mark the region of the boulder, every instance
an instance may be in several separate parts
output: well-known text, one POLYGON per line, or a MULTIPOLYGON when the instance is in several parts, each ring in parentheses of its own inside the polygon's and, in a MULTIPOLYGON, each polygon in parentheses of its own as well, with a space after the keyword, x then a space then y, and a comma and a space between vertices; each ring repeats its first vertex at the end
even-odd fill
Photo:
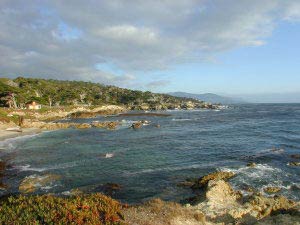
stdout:
POLYGON ((256 167, 256 163, 252 162, 249 162, 247 165, 247 167, 251 167, 252 168, 256 167))
POLYGON ((192 187, 192 188, 197 189, 195 188, 200 188, 205 187, 208 183, 209 181, 214 180, 219 180, 224 179, 222 180, 227 180, 235 176, 236 175, 232 172, 221 171, 217 171, 217 172, 212 173, 204 176, 199 179, 195 183, 192 187))
POLYGON ((136 122, 131 125, 132 128, 135 129, 140 129, 143 125, 144 124, 140 121, 138 122, 136 122))
POLYGON ((291 166, 300 166, 300 162, 289 162, 288 165, 291 166))
POLYGON ((246 204, 244 205, 250 209, 249 212, 251 215, 258 219, 260 219, 270 215, 271 213, 276 212, 283 210, 288 210, 292 209, 297 206, 297 203, 291 200, 290 200, 283 196, 266 197, 260 194, 256 194, 252 196, 251 196, 249 200, 246 204))
POLYGON ((119 124, 120 126, 120 122, 118 121, 105 121, 103 122, 93 122, 92 125, 94 127, 100 128, 104 128, 107 129, 112 130, 116 129, 119 124))
POLYGON ((84 123, 80 124, 74 124, 74 127, 78 129, 87 129, 92 127, 92 125, 87 123, 84 123))
POLYGON ((294 154, 290 155, 290 157, 296 159, 300 159, 300 154, 294 154))
POLYGON ((270 194, 272 193, 276 193, 282 190, 281 189, 280 187, 276 187, 270 186, 265 188, 264 187, 264 191, 270 194))
POLYGON ((56 180, 60 179, 60 176, 55 174, 48 174, 40 176, 36 175, 32 175, 24 178, 21 183, 19 187, 19 191, 23 193, 30 193, 34 192, 44 186, 49 185, 56 181, 56 180))
POLYGON ((101 185, 96 188, 95 190, 103 193, 106 195, 113 196, 117 191, 121 190, 122 186, 116 183, 107 183, 102 185, 101 185))

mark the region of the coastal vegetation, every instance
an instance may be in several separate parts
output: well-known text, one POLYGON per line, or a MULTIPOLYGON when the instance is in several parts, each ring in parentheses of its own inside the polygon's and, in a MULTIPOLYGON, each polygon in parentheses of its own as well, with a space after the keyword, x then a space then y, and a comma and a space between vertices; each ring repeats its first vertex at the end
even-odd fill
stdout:
POLYGON ((121 208, 121 204, 107 196, 97 193, 95 194, 85 195, 81 195, 65 198, 48 195, 36 196, 25 196, 21 195, 17 196, 11 196, 1 200, 0 215, 0 224, 26 224, 30 225, 45 224, 92 224, 115 225, 125 224, 122 221, 121 208))
POLYGON ((196 104, 199 106, 205 104, 201 101, 189 98, 183 98, 171 96, 172 95, 154 93, 147 91, 130 90, 113 86, 109 86, 97 83, 78 81, 68 81, 39 79, 19 77, 15 79, 1 78, 0 81, 0 106, 14 108, 25 108, 26 104, 31 101, 37 102, 45 107, 62 106, 80 106, 117 105, 124 105, 131 109, 162 109, 183 107, 189 107, 189 105, 196 104))

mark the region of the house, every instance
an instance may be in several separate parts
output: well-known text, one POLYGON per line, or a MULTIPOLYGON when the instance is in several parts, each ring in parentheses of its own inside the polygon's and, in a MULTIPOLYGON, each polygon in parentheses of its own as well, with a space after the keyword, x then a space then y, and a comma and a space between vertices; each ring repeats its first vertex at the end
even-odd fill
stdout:
POLYGON ((36 110, 41 109, 41 105, 35 102, 36 101, 32 101, 28 103, 27 102, 26 107, 27 109, 31 109, 36 110))

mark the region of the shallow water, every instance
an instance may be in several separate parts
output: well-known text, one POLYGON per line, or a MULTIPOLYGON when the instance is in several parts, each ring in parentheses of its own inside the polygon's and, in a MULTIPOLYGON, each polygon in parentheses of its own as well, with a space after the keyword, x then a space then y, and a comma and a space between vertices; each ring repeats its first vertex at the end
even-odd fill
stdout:
POLYGON ((199 177, 217 169, 234 171, 238 175, 230 181, 237 189, 249 185, 261 190, 268 185, 274 185, 283 187, 281 193, 291 198, 300 200, 300 167, 287 166, 288 162, 297 160, 290 158, 290 154, 300 154, 300 104, 252 104, 250 105, 239 105, 223 110, 169 111, 170 117, 102 117, 90 119, 77 119, 78 122, 90 122, 96 120, 123 120, 122 126, 114 131, 105 130, 96 128, 80 130, 76 129, 69 129, 43 133, 38 135, 13 139, 0 143, 1 152, 0 157, 8 163, 4 183, 11 187, 1 194, 17 193, 19 184, 23 178, 30 175, 59 174, 62 178, 48 186, 39 189, 36 193, 66 193, 75 187, 87 192, 101 191, 101 185, 109 182, 121 184, 122 189, 113 196, 121 201, 130 203, 141 202, 154 197, 158 197, 168 200, 180 201, 192 195, 191 190, 177 187, 177 183, 189 177, 199 177), (151 124, 138 130, 128 128, 134 120, 151 120, 151 124), (245 167, 248 162, 255 162, 259 165, 255 168, 245 167), (274 147, 285 150, 277 151, 271 151, 274 147), (159 129, 154 124, 161 124, 159 129))

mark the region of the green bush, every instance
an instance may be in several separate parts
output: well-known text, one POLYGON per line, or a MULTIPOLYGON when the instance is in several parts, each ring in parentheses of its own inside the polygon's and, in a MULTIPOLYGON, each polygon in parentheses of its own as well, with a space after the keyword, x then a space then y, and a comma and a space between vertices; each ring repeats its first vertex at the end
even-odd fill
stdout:
POLYGON ((12 196, 2 199, 0 203, 0 224, 24 224, 28 225, 49 224, 80 224, 119 225, 124 224, 122 219, 120 203, 102 194, 96 193, 97 194, 82 195, 64 198, 50 195, 32 196, 12 196))

